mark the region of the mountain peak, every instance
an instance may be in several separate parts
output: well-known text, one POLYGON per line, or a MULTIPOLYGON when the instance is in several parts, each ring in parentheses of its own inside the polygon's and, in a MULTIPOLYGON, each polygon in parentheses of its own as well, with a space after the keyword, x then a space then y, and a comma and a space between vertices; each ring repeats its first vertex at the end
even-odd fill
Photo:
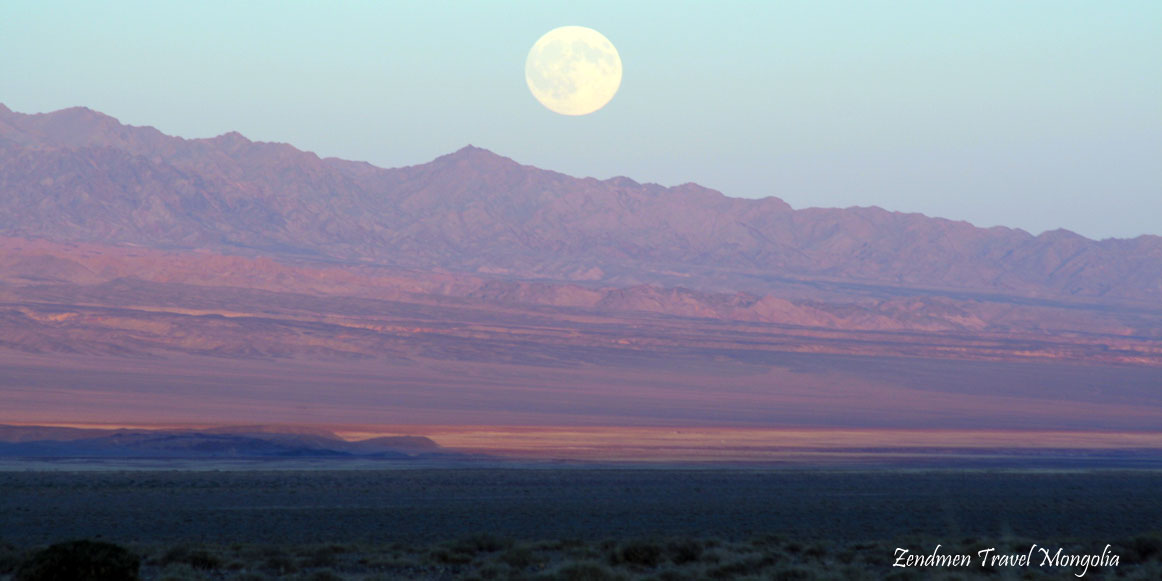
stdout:
POLYGON ((502 156, 486 149, 469 144, 452 153, 441 156, 435 159, 433 163, 443 163, 466 164, 477 166, 520 165, 510 158, 502 156))
POLYGON ((122 123, 113 117, 83 106, 75 106, 43 114, 34 115, 34 117, 40 117, 51 123, 54 127, 75 126, 110 128, 123 127, 122 123))
POLYGON ((26 114, 12 111, 4 107, 0 114, 5 120, 6 133, 16 142, 53 148, 70 148, 110 146, 135 153, 145 153, 153 150, 163 143, 177 139, 164 135, 152 127, 140 127, 124 124, 114 117, 86 107, 76 106, 46 113, 26 114))
POLYGON ((212 138, 209 141, 213 143, 229 146, 244 145, 252 143, 248 138, 236 131, 231 131, 212 138))
POLYGON ((1075 240, 1090 241, 1089 239, 1068 229, 1060 228, 1049 230, 1044 232, 1036 237, 1041 239, 1055 241, 1075 240))

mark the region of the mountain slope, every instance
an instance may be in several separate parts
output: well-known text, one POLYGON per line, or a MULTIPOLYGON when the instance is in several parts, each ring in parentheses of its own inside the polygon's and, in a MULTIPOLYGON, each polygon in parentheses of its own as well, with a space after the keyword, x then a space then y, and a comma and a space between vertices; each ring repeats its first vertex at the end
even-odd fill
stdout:
MULTIPOLYGON (((0 109, 0 420, 10 423, 117 423, 357 425, 678 425, 1157 430, 1162 411, 1162 238, 1092 241, 1068 232, 1029 233, 867 208, 794 210, 778 199, 740 200, 691 184, 670 188, 623 179, 580 179, 532 168, 472 146, 418 166, 390 169, 316 156, 282 144, 254 143, 237 134, 185 141, 80 108, 36 116, 0 109)), ((276 436, 250 429, 229 435, 205 431, 175 439, 105 442, 98 433, 69 433, 95 450, 128 443, 136 454, 295 454, 321 448, 359 456, 385 448, 418 455, 431 443, 394 440, 338 445, 313 435, 276 436)), ((73 453, 34 430, 9 445, 73 453)))
POLYGON ((390 169, 314 156, 283 144, 254 143, 237 134, 190 141, 166 136, 151 128, 130 127, 86 108, 23 116, 0 107, 0 235, 191 249, 495 275, 508 278, 598 282, 617 285, 657 284, 707 290, 746 290, 760 293, 806 282, 851 283, 886 289, 950 289, 1022 296, 1156 302, 1162 295, 1162 237, 1094 241, 1060 230, 1037 236, 1007 228, 979 229, 965 223, 869 208, 793 210, 779 199, 739 200, 693 184, 669 188, 618 178, 608 180, 580 179, 523 165, 471 146, 423 165, 390 169))

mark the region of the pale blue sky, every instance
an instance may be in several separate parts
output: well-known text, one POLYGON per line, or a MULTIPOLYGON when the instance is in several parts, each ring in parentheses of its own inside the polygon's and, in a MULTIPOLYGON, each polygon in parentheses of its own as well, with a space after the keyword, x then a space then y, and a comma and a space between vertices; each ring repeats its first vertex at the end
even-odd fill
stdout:
POLYGON ((471 143, 530 164, 579 176, 630 177, 669 185, 692 181, 742 197, 780 196, 794 206, 877 206, 1032 231, 1065 227, 1094 238, 1162 233, 1162 1, 1103 1, 723 2, 119 2, 7 0, 0 5, 0 102, 20 112, 43 112, 80 104, 182 137, 207 137, 234 130, 256 140, 289 142, 305 150, 389 167, 422 163, 471 143), (552 114, 531 98, 522 76, 526 52, 542 33, 565 24, 597 28, 617 46, 625 68, 621 91, 605 109, 583 118, 552 114))

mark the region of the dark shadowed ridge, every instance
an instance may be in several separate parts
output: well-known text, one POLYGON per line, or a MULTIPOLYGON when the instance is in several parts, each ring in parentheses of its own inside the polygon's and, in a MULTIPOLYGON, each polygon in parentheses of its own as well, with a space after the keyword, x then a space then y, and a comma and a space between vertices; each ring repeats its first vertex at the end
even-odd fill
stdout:
POLYGON ((203 429, 83 429, 42 426, 0 426, 0 457, 81 458, 188 458, 211 457, 248 458, 339 458, 343 457, 393 459, 452 456, 431 439, 420 436, 399 436, 381 437, 358 441, 346 441, 328 431, 272 426, 246 426, 203 429))
POLYGON ((794 210, 779 198, 739 199, 691 183, 669 188, 625 178, 581 179, 524 165, 472 145, 424 164, 394 169, 319 157, 284 144, 253 142, 236 133, 190 140, 167 136, 152 128, 121 125, 113 118, 83 107, 27 116, 0 107, 0 235, 226 252, 534 279, 623 285, 654 284, 712 290, 746 289, 760 293, 774 284, 844 284, 896 289, 936 289, 996 293, 1015 296, 1155 301, 1162 295, 1162 237, 1093 241, 1062 229, 1035 236, 1014 228, 977 228, 968 223, 868 208, 794 210))

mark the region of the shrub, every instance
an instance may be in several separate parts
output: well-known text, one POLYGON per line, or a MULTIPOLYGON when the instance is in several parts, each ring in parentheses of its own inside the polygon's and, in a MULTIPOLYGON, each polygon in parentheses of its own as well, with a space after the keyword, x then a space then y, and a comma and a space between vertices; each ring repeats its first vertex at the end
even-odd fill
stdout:
POLYGON ((203 549, 193 549, 183 546, 179 546, 171 549, 162 556, 160 563, 163 567, 174 564, 185 564, 195 569, 204 570, 218 569, 222 566, 222 562, 220 558, 203 549))
POLYGON ((612 556, 612 562, 616 564, 626 564, 654 568, 661 562, 662 551, 661 547, 654 543, 643 541, 630 541, 617 547, 612 556))
POLYGON ((508 549, 499 556, 500 561, 516 569, 525 569, 535 564, 538 560, 535 554, 530 548, 523 546, 519 546, 508 549))
POLYGON ((321 568, 334 567, 338 565, 338 560, 334 551, 327 547, 321 547, 313 550, 300 560, 300 564, 304 567, 313 568, 321 568))
POLYGON ((140 558, 120 546, 104 542, 84 540, 78 540, 55 544, 35 553, 22 564, 15 575, 17 581, 51 581, 67 579, 71 581, 135 581, 139 578, 140 558))
POLYGON ((263 568, 279 575, 283 575, 289 573, 297 572, 299 568, 294 560, 284 555, 276 554, 266 558, 263 563, 263 568))
POLYGON ((681 539, 683 540, 671 541, 667 546, 667 552, 672 562, 679 565, 697 561, 701 557, 703 550, 702 545, 697 541, 689 539, 681 539))
POLYGON ((545 550, 564 550, 582 548, 589 548, 589 543, 579 538, 572 537, 557 539, 544 539, 536 541, 532 544, 538 549, 545 550))
POLYGON ((342 581, 342 577, 330 570, 319 570, 306 575, 297 577, 303 581, 342 581))
POLYGON ((488 533, 483 533, 464 538, 457 541, 452 545, 453 550, 464 553, 473 554, 483 552, 496 552, 513 546, 514 542, 513 540, 496 536, 488 533))
POLYGON ((598 563, 592 562, 579 562, 564 565, 546 576, 539 577, 541 579, 555 581, 618 581, 624 578, 598 563))
POLYGON ((176 563, 166 567, 161 573, 158 581, 208 581, 209 577, 206 571, 196 569, 187 564, 181 563, 176 563))
POLYGON ((820 577, 819 572, 810 568, 801 566, 792 566, 780 569, 774 572, 771 578, 776 581, 809 581, 820 577))
POLYGON ((0 575, 10 574, 16 570, 23 561, 23 553, 9 543, 0 543, 0 575))
POLYGON ((435 548, 429 554, 429 559, 437 563, 451 565, 464 565, 472 562, 473 556, 465 553, 444 548, 435 548))
POLYGON ((493 563, 489 563, 482 566, 477 569, 476 574, 480 579, 509 579, 513 577, 511 569, 506 566, 493 563))
POLYGON ((690 573, 685 573, 680 570, 675 569, 661 570, 657 574, 650 578, 651 581, 694 581, 699 578, 690 573))
POLYGON ((701 561, 705 563, 716 564, 723 561, 724 557, 721 551, 717 549, 711 549, 703 552, 700 558, 701 561))
POLYGON ((783 535, 775 533, 764 533, 753 538, 751 541, 752 546, 759 548, 782 545, 786 540, 783 535))
POLYGON ((256 571, 246 571, 248 572, 243 572, 233 577, 233 581, 271 581, 271 577, 256 571))
POLYGON ((1129 546, 1137 558, 1135 560, 1141 562, 1162 557, 1162 538, 1155 536, 1138 536, 1129 543, 1129 546))
POLYGON ((814 559, 818 559, 826 554, 826 548, 820 544, 813 544, 806 547, 803 551, 803 555, 814 559))
POLYGON ((748 575, 753 575, 761 572, 767 563, 763 559, 751 557, 736 560, 719 565, 706 572, 708 576, 715 579, 733 579, 748 575))

